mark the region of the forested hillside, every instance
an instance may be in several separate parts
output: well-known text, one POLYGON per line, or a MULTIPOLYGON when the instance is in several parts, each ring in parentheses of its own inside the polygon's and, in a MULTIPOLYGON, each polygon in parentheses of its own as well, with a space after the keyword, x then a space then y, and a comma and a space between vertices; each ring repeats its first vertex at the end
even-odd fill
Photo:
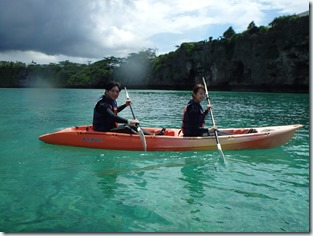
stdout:
POLYGON ((149 49, 129 54, 127 58, 106 57, 96 62, 88 64, 79 64, 65 61, 43 65, 33 62, 29 64, 18 62, 0 61, 0 87, 54 87, 77 88, 102 88, 107 80, 116 80, 130 88, 155 89, 191 89, 194 84, 205 77, 211 89, 242 91, 270 91, 309 92, 309 16, 301 17, 294 15, 276 18, 267 26, 256 26, 253 21, 247 26, 247 30, 241 33, 236 33, 230 26, 219 39, 215 39, 211 37, 199 42, 185 42, 178 46, 176 50, 167 54, 156 56, 155 50, 149 49))

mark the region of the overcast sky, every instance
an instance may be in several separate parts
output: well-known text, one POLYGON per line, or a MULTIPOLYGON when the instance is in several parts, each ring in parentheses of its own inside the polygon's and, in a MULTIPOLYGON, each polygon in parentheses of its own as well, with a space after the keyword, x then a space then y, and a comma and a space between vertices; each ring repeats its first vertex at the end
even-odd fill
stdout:
POLYGON ((262 25, 267 26, 274 18, 284 15, 298 14, 309 10, 309 0, 303 0, 0 0, 0 61, 20 61, 28 64, 34 61, 40 64, 55 63, 66 60, 73 62, 85 63, 96 61, 108 56, 125 57, 130 53, 150 48, 155 49, 158 55, 177 50, 175 46, 185 42, 197 42, 211 37, 215 39, 222 35, 231 25, 237 34, 245 30, 252 20, 258 26, 262 25))

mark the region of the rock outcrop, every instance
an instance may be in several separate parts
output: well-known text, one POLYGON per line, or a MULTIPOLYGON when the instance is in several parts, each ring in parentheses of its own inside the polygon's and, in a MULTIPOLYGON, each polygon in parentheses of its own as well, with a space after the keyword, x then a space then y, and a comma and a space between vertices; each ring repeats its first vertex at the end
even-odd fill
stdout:
POLYGON ((196 83, 201 81, 203 76, 206 79, 210 87, 214 89, 225 90, 248 91, 275 91, 298 92, 309 92, 309 16, 302 17, 288 17, 274 21, 267 27, 253 27, 249 29, 241 34, 236 34, 231 38, 222 38, 218 40, 205 41, 194 43, 183 43, 176 51, 158 57, 157 67, 153 71, 148 82, 148 86, 153 88, 180 89, 189 89, 196 83))

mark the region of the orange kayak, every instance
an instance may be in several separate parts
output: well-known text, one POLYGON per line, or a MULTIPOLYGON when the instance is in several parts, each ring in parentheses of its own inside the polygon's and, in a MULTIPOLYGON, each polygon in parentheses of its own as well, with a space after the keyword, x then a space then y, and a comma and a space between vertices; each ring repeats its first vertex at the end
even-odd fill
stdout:
MULTIPOLYGON (((56 132, 45 134, 39 137, 40 140, 46 143, 52 144, 92 148, 108 149, 115 150, 120 150, 143 151, 143 146, 139 134, 130 134, 94 131, 92 126, 79 126, 64 129, 56 132)), ((285 144, 292 138, 297 129, 304 126, 296 123, 295 125, 275 126, 251 128, 236 128, 218 129, 226 134, 218 136, 221 146, 223 150, 235 150, 258 149, 264 149, 277 147, 285 144)), ((147 147, 147 151, 185 151, 208 150, 217 150, 216 140, 214 135, 205 137, 183 137, 179 129, 173 128, 167 128, 162 135, 156 135, 162 128, 142 128, 154 134, 145 136, 147 147)))

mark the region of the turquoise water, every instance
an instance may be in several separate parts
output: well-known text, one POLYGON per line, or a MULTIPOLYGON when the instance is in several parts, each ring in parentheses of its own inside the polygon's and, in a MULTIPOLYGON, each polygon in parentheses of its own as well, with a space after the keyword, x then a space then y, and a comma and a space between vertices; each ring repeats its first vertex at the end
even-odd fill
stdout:
MULTIPOLYGON (((300 123, 304 125, 286 145, 269 150, 223 151, 229 164, 227 168, 219 162, 219 152, 136 152, 101 150, 51 145, 40 142, 37 138, 42 134, 77 125, 91 124, 93 107, 102 90, 54 89, 0 89, 1 108, 0 119, 1 128, 0 141, 1 180, 0 193, 0 231, 7 232, 309 232, 309 94, 276 94, 266 93, 210 92, 215 121, 220 128, 296 124, 300 123)), ((190 91, 128 90, 133 103, 133 109, 142 126, 180 127, 183 108, 190 98, 190 91)), ((126 109, 120 114, 128 118, 132 117, 130 110, 126 109)), ((125 95, 123 90, 117 102, 121 105, 125 100, 125 95)), ((206 125, 212 125, 209 118, 206 125)))

